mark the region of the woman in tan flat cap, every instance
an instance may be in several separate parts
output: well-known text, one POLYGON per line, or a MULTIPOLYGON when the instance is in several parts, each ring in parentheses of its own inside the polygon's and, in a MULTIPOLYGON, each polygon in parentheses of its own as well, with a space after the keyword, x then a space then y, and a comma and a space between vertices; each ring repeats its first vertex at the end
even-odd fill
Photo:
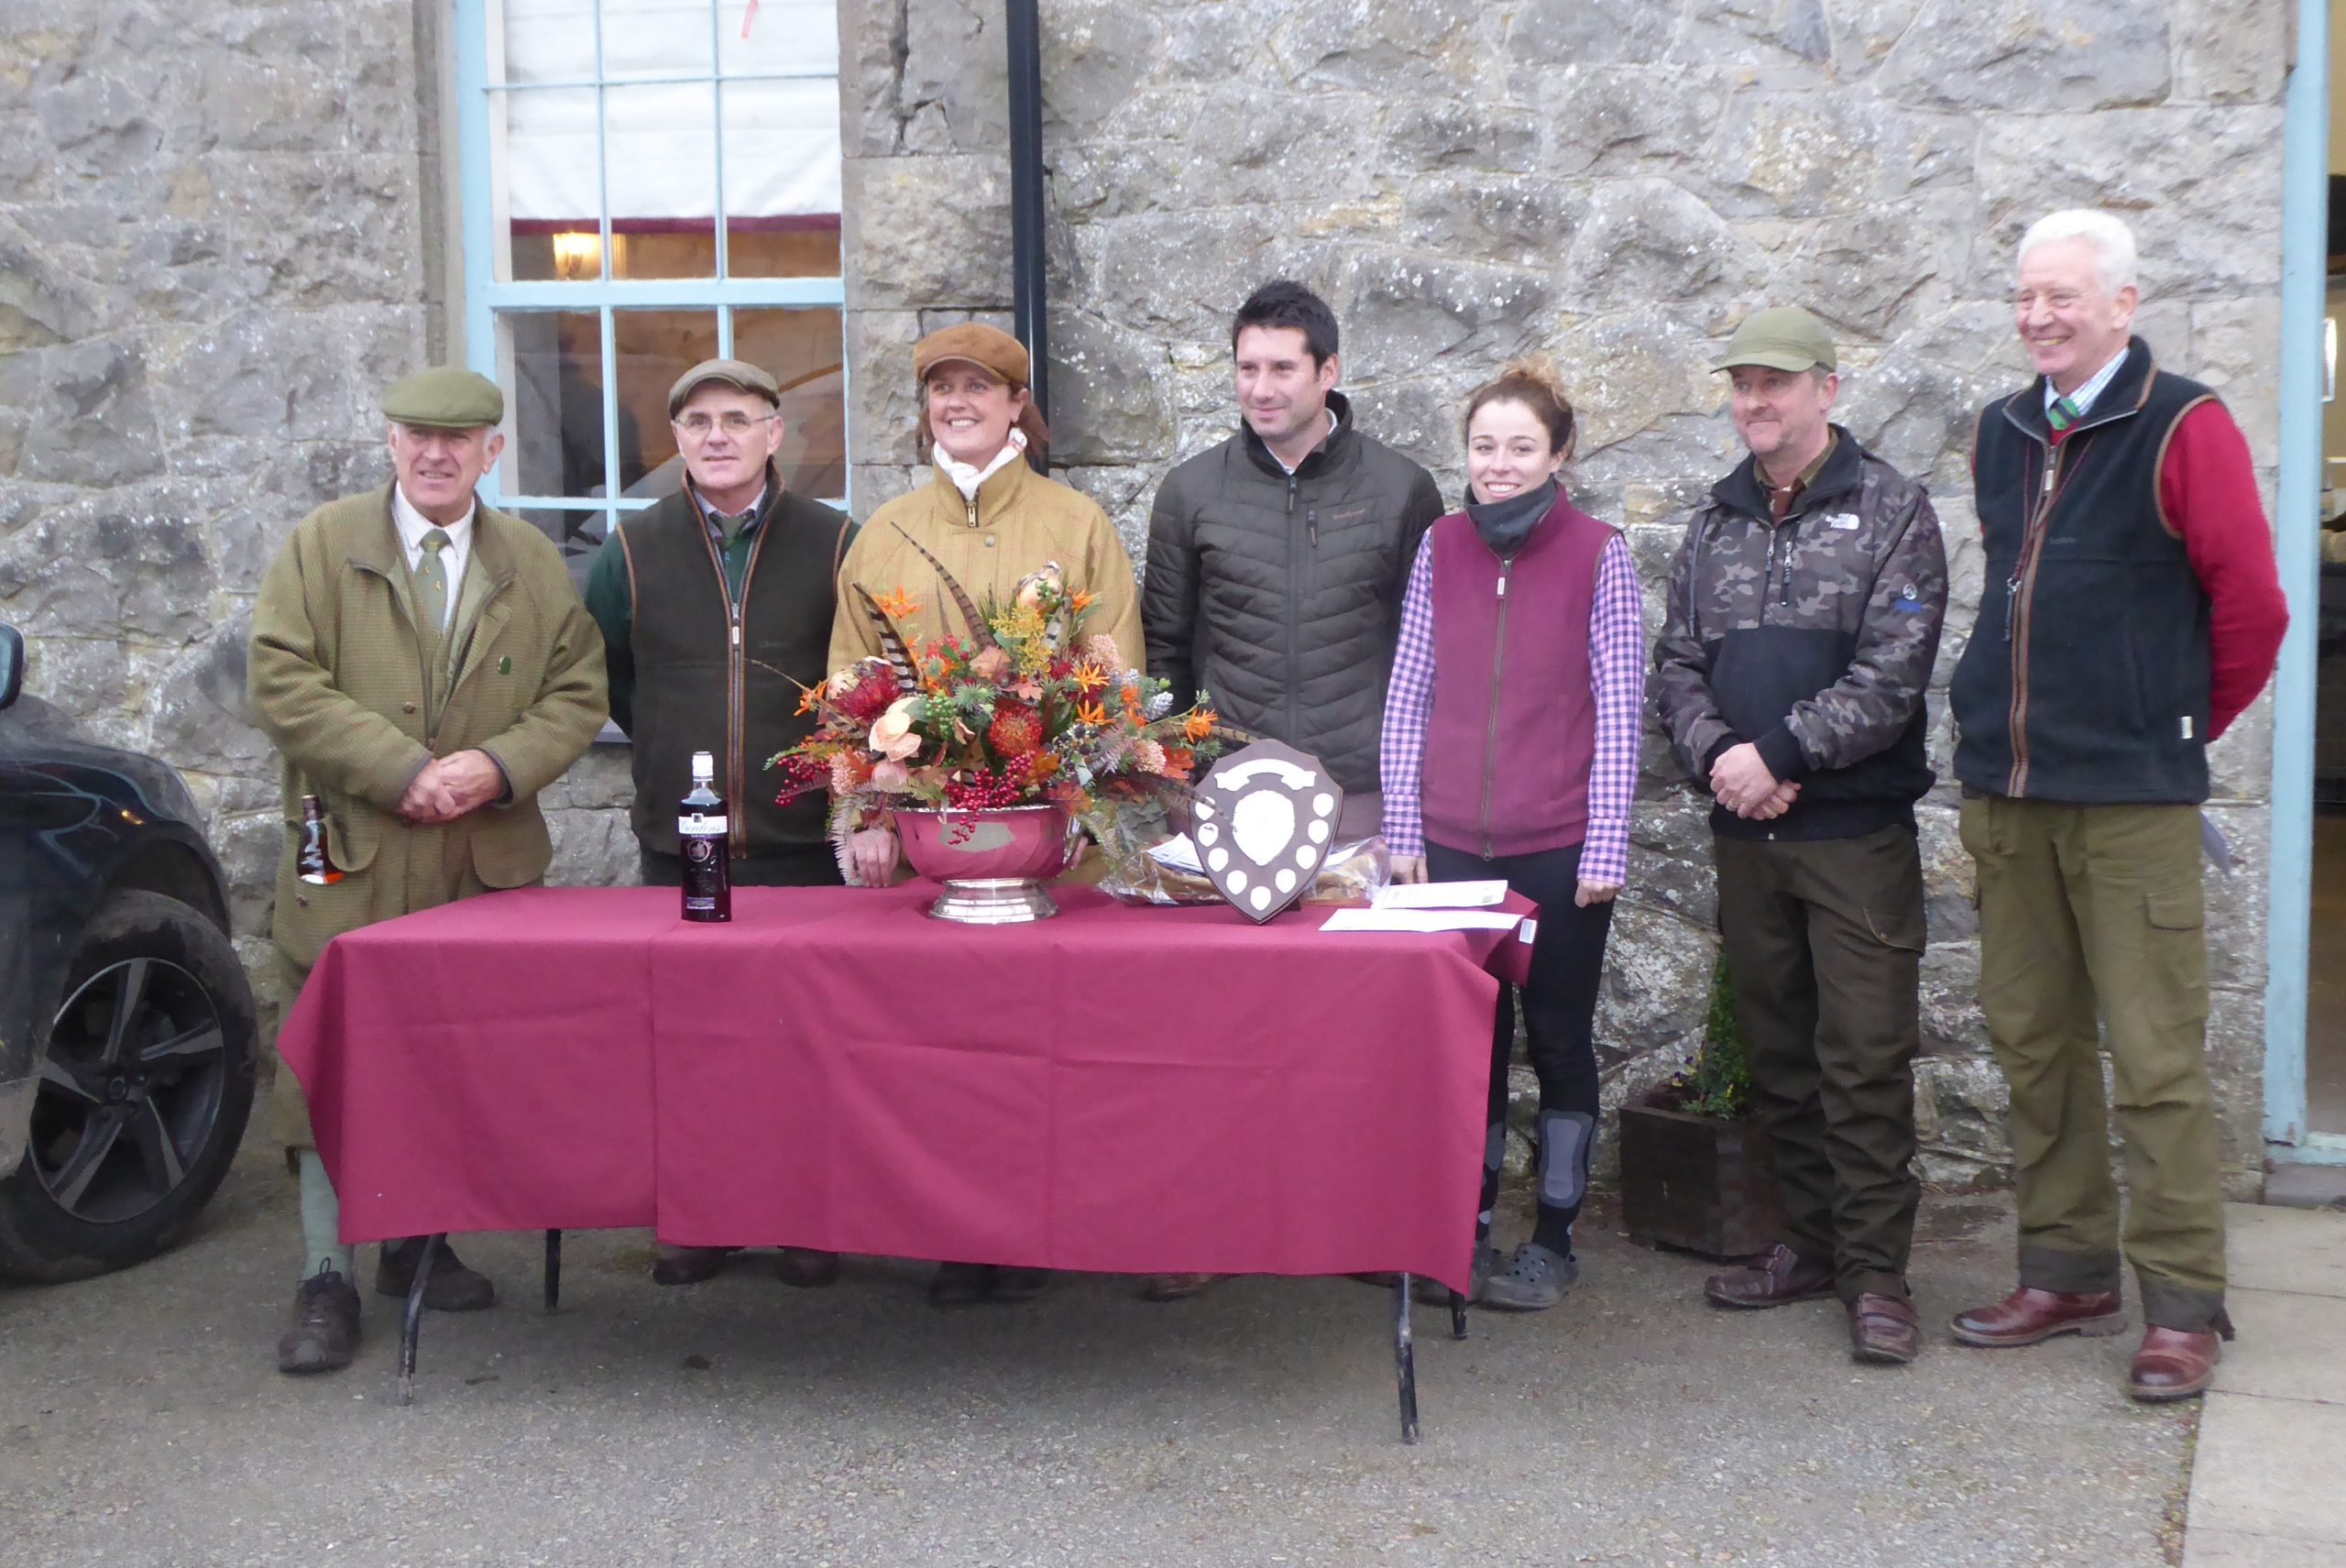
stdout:
MULTIPOLYGON (((845 554, 829 652, 833 672, 882 652, 876 629, 850 585, 860 585, 876 599, 899 592, 916 607, 893 620, 909 644, 967 631, 928 553, 980 604, 1010 598, 1021 579, 1056 562, 1068 591, 1094 596, 1082 630, 1113 639, 1122 665, 1137 669, 1145 659, 1135 578, 1126 550, 1100 506, 1072 488, 1033 470, 1026 455, 1046 446, 1049 433, 1029 394, 1029 354, 1014 336, 981 323, 965 322, 926 335, 915 346, 915 368, 924 394, 918 435, 935 464, 930 484, 882 505, 870 516, 845 554)), ((928 1293, 941 1306, 1025 1298, 1042 1287, 1045 1270, 949 1262, 940 1265, 928 1293)), ((892 830, 870 828, 850 840, 855 882, 884 885, 894 873, 898 850, 892 830)))

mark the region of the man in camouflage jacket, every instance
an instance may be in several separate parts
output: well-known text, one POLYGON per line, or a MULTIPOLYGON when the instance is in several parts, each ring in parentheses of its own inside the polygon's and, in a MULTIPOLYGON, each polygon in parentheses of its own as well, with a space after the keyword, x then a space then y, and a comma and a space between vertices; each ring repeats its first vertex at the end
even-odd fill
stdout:
POLYGON ((1732 420, 1751 454, 1694 512, 1672 576, 1653 685, 1659 715, 1683 766, 1710 791, 1720 927, 1759 1110, 1770 1133, 1785 1222, 1780 1242, 1748 1268, 1712 1277, 1705 1294, 1722 1307, 1765 1307, 1836 1293, 1847 1307, 1854 1352, 1863 1361, 1911 1361, 1920 1343, 1904 1275, 1916 1205, 1912 1064, 1919 1045, 1918 970, 1925 936, 1913 804, 1930 786, 1924 703, 1948 592, 1938 522, 1924 492, 1826 419, 1838 387, 1831 337, 1804 310, 1757 312, 1734 336, 1718 367, 1733 375, 1732 420))

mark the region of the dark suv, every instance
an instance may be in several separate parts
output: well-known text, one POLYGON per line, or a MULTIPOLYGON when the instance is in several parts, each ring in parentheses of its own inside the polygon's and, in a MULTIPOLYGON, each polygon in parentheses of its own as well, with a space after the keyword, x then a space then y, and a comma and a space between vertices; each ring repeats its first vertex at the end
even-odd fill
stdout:
POLYGON ((221 1183, 246 1125, 255 1091, 255 1012, 247 982, 229 941, 224 879, 184 784, 168 764, 89 741, 49 705, 21 694, 26 648, 16 629, 0 624, 0 1276, 58 1281, 126 1265, 155 1254, 181 1234, 221 1183))

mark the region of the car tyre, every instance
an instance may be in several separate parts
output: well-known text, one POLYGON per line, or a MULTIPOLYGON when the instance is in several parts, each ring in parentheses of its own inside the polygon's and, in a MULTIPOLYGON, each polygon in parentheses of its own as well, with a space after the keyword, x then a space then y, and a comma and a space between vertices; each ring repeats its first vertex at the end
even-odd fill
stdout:
POLYGON ((0 1275, 47 1283, 83 1277, 145 1260, 176 1242, 218 1189, 241 1142, 255 1094, 257 1031, 250 987, 228 939, 197 910, 177 900, 145 890, 111 894, 85 928, 63 989, 63 1001, 39 1046, 27 1151, 18 1168, 0 1182, 0 1275))

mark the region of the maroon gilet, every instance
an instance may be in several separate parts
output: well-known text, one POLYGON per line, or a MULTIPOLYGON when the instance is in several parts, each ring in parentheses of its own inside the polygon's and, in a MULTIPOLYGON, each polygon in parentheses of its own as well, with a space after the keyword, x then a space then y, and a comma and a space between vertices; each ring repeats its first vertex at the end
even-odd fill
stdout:
POLYGON ((1584 839, 1595 719, 1589 652, 1593 601, 1600 554, 1616 531, 1560 497, 1513 556, 1505 561, 1494 554, 1464 511, 1445 516, 1431 525, 1435 672, 1422 765, 1421 795, 1424 832, 1430 840, 1486 857, 1525 854, 1579 843, 1584 839))

